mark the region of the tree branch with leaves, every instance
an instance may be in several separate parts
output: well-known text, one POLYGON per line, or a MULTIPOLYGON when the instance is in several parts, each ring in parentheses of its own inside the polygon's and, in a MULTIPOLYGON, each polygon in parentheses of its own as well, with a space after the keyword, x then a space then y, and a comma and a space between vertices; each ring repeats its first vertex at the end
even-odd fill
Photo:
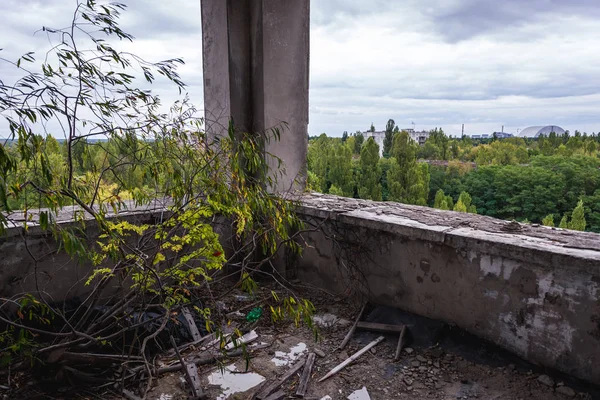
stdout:
MULTIPOLYGON (((256 287, 255 276, 264 275, 276 276, 268 268, 285 248, 300 253, 304 226, 294 211, 297 204, 268 191, 279 175, 268 167, 282 162, 264 151, 264 142, 278 139, 282 126, 260 133, 239 132, 233 124, 225 128, 226 135, 212 140, 203 131, 203 121, 185 96, 165 112, 158 97, 151 91, 137 87, 153 83, 158 76, 171 82, 181 92, 186 88, 176 70, 182 59, 149 62, 133 54, 118 51, 108 40, 133 41, 133 37, 119 28, 117 21, 126 6, 115 3, 104 5, 92 0, 79 1, 68 29, 42 28, 55 43, 41 62, 30 52, 15 62, 1 59, 23 74, 15 83, 0 81, 0 114, 6 121, 11 136, 0 147, 0 227, 20 230, 26 244, 31 226, 39 226, 58 247, 45 257, 65 251, 78 263, 95 266, 86 280, 86 295, 74 308, 60 307, 50 301, 41 289, 9 299, 0 308, 0 320, 5 328, 0 339, 11 345, 0 350, 2 363, 24 366, 23 360, 47 363, 66 373, 74 371, 86 354, 112 354, 112 367, 103 377, 107 382, 124 382, 140 375, 131 371, 144 371, 149 383, 152 377, 150 353, 161 332, 171 330, 181 307, 193 307, 209 331, 219 331, 219 321, 210 320, 214 299, 211 287, 225 265, 235 269, 237 280, 231 285, 252 291, 256 287), (139 223, 120 216, 134 206, 151 208, 158 199, 164 206, 156 220, 139 223), (73 206, 74 224, 62 224, 57 217, 68 206, 73 206), (85 231, 91 222, 99 229, 97 238, 90 237, 85 231)), ((311 324, 312 304, 297 297, 280 279, 282 291, 272 299, 275 320, 288 317, 311 324)))

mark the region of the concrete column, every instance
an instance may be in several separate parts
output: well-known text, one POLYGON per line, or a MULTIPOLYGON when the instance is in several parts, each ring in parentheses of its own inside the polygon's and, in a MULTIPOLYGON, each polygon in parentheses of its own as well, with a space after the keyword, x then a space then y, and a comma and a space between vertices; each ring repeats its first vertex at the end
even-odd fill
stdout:
MULTIPOLYGON (((265 143, 265 151, 281 159, 284 164, 284 177, 280 176, 273 190, 283 192, 291 189, 301 190, 305 187, 307 143, 309 67, 309 10, 310 0, 201 0, 203 39, 204 100, 207 133, 217 136, 226 132, 230 117, 238 130, 260 134, 274 128, 279 128, 281 140, 265 143)), ((278 166, 267 156, 273 168, 278 166)))

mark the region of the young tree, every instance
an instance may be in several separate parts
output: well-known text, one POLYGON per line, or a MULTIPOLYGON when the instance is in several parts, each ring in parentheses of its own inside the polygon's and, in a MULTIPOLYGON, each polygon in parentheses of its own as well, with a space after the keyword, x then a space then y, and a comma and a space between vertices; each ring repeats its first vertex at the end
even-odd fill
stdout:
MULTIPOLYGON (((0 230, 14 225, 26 244, 33 224, 36 236, 45 233, 49 244, 56 241, 56 249, 46 245, 38 257, 28 251, 33 263, 51 260, 61 251, 93 270, 83 281, 89 290, 72 310, 53 303, 42 288, 10 298, 10 304, 19 310, 13 320, 3 309, 0 337, 0 363, 22 365, 52 363, 67 375, 67 368, 96 381, 96 376, 78 371, 88 364, 92 373, 98 372, 95 361, 73 364, 68 354, 91 356, 102 353, 107 359, 127 360, 127 374, 121 362, 105 364, 100 380, 121 385, 142 373, 147 383, 141 397, 145 398, 155 373, 149 347, 153 342, 164 349, 171 344, 160 340, 158 335, 169 336, 176 317, 185 305, 221 337, 218 324, 211 320, 210 309, 216 304, 211 281, 226 263, 236 270, 239 279, 234 285, 250 292, 257 286, 252 277, 266 273, 264 268, 286 247, 293 253, 301 250, 295 240, 303 225, 293 210, 298 205, 270 192, 280 171, 269 168, 283 161, 263 152, 266 143, 280 136, 281 126, 260 134, 242 132, 230 122, 225 136, 211 141, 202 129, 201 118, 185 98, 175 103, 169 111, 161 110, 158 96, 142 88, 134 74, 140 73, 146 86, 159 75, 171 81, 179 90, 185 87, 176 70, 179 59, 150 63, 130 53, 118 52, 107 39, 133 40, 116 23, 125 5, 79 1, 68 29, 43 28, 53 42, 41 65, 41 72, 35 72, 33 52, 11 64, 22 77, 13 82, 0 81, 0 112, 16 145, 12 150, 0 144, 0 230), (65 155, 56 153, 56 144, 46 130, 49 126, 65 137, 65 155), (152 210, 150 214, 133 220, 122 217, 135 205, 152 210), (75 221, 61 224, 56 217, 67 206, 75 221), (106 184, 115 185, 106 198, 101 194, 106 184), (224 229, 214 227, 216 220, 232 224, 224 229), (231 245, 231 253, 226 255, 220 240, 231 245), (91 138, 109 139, 101 145, 93 144, 91 138), (17 212, 10 207, 12 203, 24 206, 17 212), (130 203, 121 198, 121 193, 129 193, 130 203), (230 237, 219 237, 221 231, 232 232, 230 237), (63 161, 54 163, 51 156, 64 157, 63 161), (151 184, 152 192, 139 189, 151 184)), ((309 321, 313 308, 309 302, 287 295, 271 307, 275 319, 289 314, 296 321, 309 321)))
POLYGON ((559 228, 563 229, 567 229, 569 228, 568 219, 567 215, 565 213, 562 218, 559 224, 559 228))
POLYGON ((307 184, 306 191, 322 192, 322 184, 320 178, 313 172, 309 170, 307 174, 307 184))
POLYGON ((454 206, 454 211, 462 212, 466 212, 475 214, 477 213, 475 205, 472 204, 472 200, 471 196, 466 192, 464 191, 460 193, 459 198, 457 202, 454 206))
POLYGON ((446 198, 444 191, 441 189, 439 189, 436 193, 434 201, 434 208, 441 209, 444 204, 445 206, 446 198))
POLYGON ((383 156, 387 158, 390 156, 390 152, 391 150, 394 132, 396 127, 395 122, 393 119, 389 119, 387 125, 386 124, 385 136, 383 142, 383 156))
POLYGON ((455 160, 459 158, 460 150, 459 144, 458 143, 456 139, 454 141, 453 139, 450 145, 450 159, 451 159, 455 160))
POLYGON ((448 197, 450 197, 451 196, 446 196, 443 190, 439 189, 436 193, 436 195, 434 201, 434 208, 445 210, 449 210, 451 209, 448 202, 448 197))
POLYGON ((391 153, 392 158, 390 162, 390 168, 387 176, 387 180, 389 191, 389 200, 402 202, 410 204, 426 205, 429 188, 429 173, 427 164, 418 165, 416 158, 417 146, 410 137, 407 132, 403 131, 394 136, 391 153))
POLYGON ((454 202, 452 196, 450 195, 446 195, 446 204, 447 210, 453 210, 454 206, 454 202))
POLYGON ((553 214, 550 214, 548 215, 542 219, 542 223, 544 226, 553 227, 555 226, 553 214))
POLYGON ((345 196, 345 194, 343 190, 339 188, 334 184, 329 188, 329 194, 335 195, 338 196, 345 196))
POLYGON ((353 197, 354 193, 354 183, 352 165, 352 152, 349 147, 338 141, 331 146, 330 150, 329 161, 328 180, 331 184, 336 186, 338 193, 343 193, 343 196, 349 197, 353 197))
POLYGON ((332 142, 324 132, 316 140, 312 140, 309 144, 307 158, 308 170, 313 172, 318 179, 319 187, 313 189, 326 194, 328 187, 328 181, 329 173, 332 142))
POLYGON ((360 155, 360 173, 358 181, 358 193, 360 198, 381 201, 382 197, 380 180, 381 174, 379 167, 379 146, 371 136, 363 146, 360 155))
POLYGON ((447 160, 449 155, 448 149, 449 147, 449 141, 448 137, 441 128, 436 128, 430 131, 429 137, 426 142, 430 142, 433 148, 439 149, 439 158, 443 160, 447 160))
POLYGON ((585 213, 584 211, 583 200, 579 200, 578 204, 573 211, 571 216, 571 220, 568 225, 569 229, 581 231, 585 231, 586 225, 585 213))
POLYGON ((419 147, 418 154, 419 158, 430 160, 438 160, 442 159, 442 151, 432 140, 428 139, 422 147, 419 147))
POLYGON ((597 147, 595 142, 592 140, 590 139, 586 141, 585 146, 585 152, 586 154, 593 155, 596 151, 597 147))
POLYGON ((468 209, 467 208, 465 204, 463 203, 462 199, 459 198, 457 202, 454 206, 454 211, 466 213, 468 209))
POLYGON ((354 150, 353 148, 354 154, 355 154, 359 155, 364 142, 364 135, 360 132, 356 132, 354 136, 355 141, 354 144, 354 150))
POLYGON ((380 171, 380 182, 382 190, 382 201, 389 201, 389 187, 387 179, 388 179, 388 173, 391 166, 391 159, 389 158, 381 157, 378 164, 378 168, 380 171))

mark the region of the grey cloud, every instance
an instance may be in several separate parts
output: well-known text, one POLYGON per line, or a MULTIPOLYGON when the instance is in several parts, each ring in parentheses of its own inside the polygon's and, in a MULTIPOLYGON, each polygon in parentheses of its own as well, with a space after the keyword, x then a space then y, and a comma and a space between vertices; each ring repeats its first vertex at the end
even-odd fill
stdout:
MULTIPOLYGON (((311 49, 310 132, 339 135, 346 130, 367 129, 372 121, 380 129, 391 116, 401 126, 408 127, 413 119, 418 129, 442 126, 450 132, 459 133, 463 121, 472 130, 499 129, 503 123, 507 127, 554 123, 570 129, 597 131, 600 127, 597 110, 600 105, 600 79, 596 67, 600 61, 595 49, 600 46, 600 28, 596 28, 595 18, 600 17, 600 0, 448 0, 311 0, 311 49)), ((142 0, 120 0, 129 5, 121 20, 121 26, 136 37, 134 45, 127 49, 150 60, 183 57, 187 64, 179 69, 193 103, 202 108, 202 81, 200 0, 179 0, 175 2, 161 2, 142 0)), ((12 58, 34 49, 41 57, 48 44, 42 33, 32 34, 43 25, 58 27, 67 25, 76 0, 0 0, 0 15, 4 16, 0 29, 0 57, 12 58)), ((152 88, 167 107, 177 96, 176 88, 164 81, 158 81, 152 88)), ((13 79, 14 72, 0 63, 0 79, 13 79)))
POLYGON ((123 28, 128 30, 136 37, 156 37, 174 36, 179 37, 201 33, 201 24, 200 1, 189 1, 181 2, 176 8, 169 2, 153 2, 152 6, 148 6, 148 2, 143 0, 129 0, 127 3, 128 8, 123 15, 123 28))
MULTIPOLYGON (((372 0, 368 1, 360 0, 313 0, 311 3, 311 23, 319 25, 327 25, 335 23, 339 21, 339 17, 348 17, 359 20, 363 23, 368 24, 370 15, 390 8, 394 6, 394 2, 387 0, 372 0)), ((349 25, 354 22, 348 21, 349 25)))
MULTIPOLYGON (((600 2, 593 0, 506 0, 502 1, 490 0, 461 0, 452 7, 448 8, 438 8, 434 6, 425 10, 422 14, 431 20, 431 26, 441 36, 450 42, 456 42, 485 34, 506 33, 528 24, 542 20, 551 21, 555 19, 572 16, 579 17, 600 17, 600 2)), ((566 28, 558 25, 553 28, 558 30, 566 28)))
MULTIPOLYGON (((141 0, 122 0, 128 7, 122 13, 119 23, 122 28, 136 37, 131 47, 124 49, 139 55, 150 61, 157 61, 169 58, 183 57, 188 64, 178 69, 182 78, 189 86, 184 89, 189 92, 191 101, 202 110, 202 81, 200 0, 180 1, 176 4, 167 2, 149 2, 141 0)), ((0 26, 0 57, 13 61, 26 52, 34 50, 37 60, 43 59, 47 50, 51 47, 45 33, 39 30, 44 26, 55 28, 62 28, 69 25, 76 5, 76 0, 45 0, 41 1, 23 0, 2 0, 0 4, 0 13, 3 22, 0 26)), ((140 86, 150 89, 161 97, 164 111, 168 110, 173 101, 180 97, 175 85, 160 77, 149 87, 141 81, 140 86)), ((0 79, 9 85, 23 75, 15 67, 0 60, 0 79)), ((6 128, 0 120, 0 137, 6 136, 6 128)), ((118 44, 116 37, 108 40, 118 48, 128 43, 118 44)), ((134 71, 134 75, 141 75, 138 71, 134 71)))

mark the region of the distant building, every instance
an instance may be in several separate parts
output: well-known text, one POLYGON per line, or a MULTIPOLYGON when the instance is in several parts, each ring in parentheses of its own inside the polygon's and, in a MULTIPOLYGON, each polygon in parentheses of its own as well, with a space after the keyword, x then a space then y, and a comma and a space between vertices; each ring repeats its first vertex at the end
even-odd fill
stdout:
POLYGON ((513 137, 513 134, 508 133, 504 132, 495 132, 492 134, 492 138, 495 135, 497 139, 508 138, 513 137))
POLYGON ((471 139, 490 139, 494 137, 494 134, 497 139, 501 139, 513 137, 514 135, 510 133, 502 132, 494 132, 491 134, 478 134, 470 135, 471 139))
POLYGON ((533 126, 522 130, 518 135, 519 137, 530 138, 536 138, 541 135, 548 136, 553 132, 560 136, 564 135, 565 131, 564 129, 558 126, 552 125, 546 126, 533 126))
POLYGON ((408 130, 406 130, 409 134, 411 138, 415 141, 421 146, 423 146, 428 138, 429 138, 430 133, 429 132, 424 130, 419 132, 416 132, 412 129, 408 130))
MULTIPOLYGON (((430 132, 425 130, 418 132, 411 128, 412 129, 402 129, 402 131, 406 131, 411 139, 421 146, 423 146, 425 142, 429 137, 430 132)), ((366 141, 369 137, 373 137, 376 143, 379 145, 380 155, 381 157, 383 154, 383 143, 385 136, 385 131, 376 131, 374 132, 368 131, 362 133, 366 141)))
POLYGON ((373 137, 375 141, 379 146, 379 152, 381 157, 383 154, 383 143, 385 136, 385 131, 377 131, 373 132, 369 131, 362 132, 362 133, 365 139, 365 141, 369 139, 367 138, 373 137))

